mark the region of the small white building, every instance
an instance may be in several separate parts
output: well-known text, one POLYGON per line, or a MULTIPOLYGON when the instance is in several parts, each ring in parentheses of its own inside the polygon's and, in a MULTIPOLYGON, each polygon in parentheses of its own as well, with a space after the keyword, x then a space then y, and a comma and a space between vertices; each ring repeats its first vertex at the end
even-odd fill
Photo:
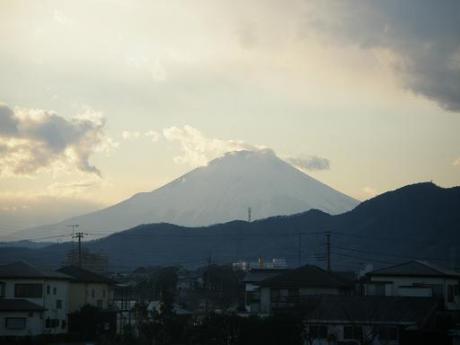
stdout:
POLYGON ((5 265, 0 265, 0 300, 3 300, 0 304, 0 336, 12 335, 16 336, 46 334, 57 334, 66 333, 68 329, 68 320, 69 276, 56 272, 40 270, 24 262, 16 262, 5 265))
POLYGON ((76 266, 64 266, 57 271, 71 277, 69 288, 69 314, 79 310, 86 305, 90 305, 102 309, 107 309, 111 307, 113 303, 113 298, 115 282, 111 279, 104 276, 76 266))
POLYGON ((444 305, 447 310, 460 310, 460 295, 459 290, 460 274, 456 272, 444 269, 423 261, 411 261, 405 263, 372 271, 366 274, 363 285, 364 295, 371 296, 400 296, 423 297, 432 297, 442 299, 444 305))

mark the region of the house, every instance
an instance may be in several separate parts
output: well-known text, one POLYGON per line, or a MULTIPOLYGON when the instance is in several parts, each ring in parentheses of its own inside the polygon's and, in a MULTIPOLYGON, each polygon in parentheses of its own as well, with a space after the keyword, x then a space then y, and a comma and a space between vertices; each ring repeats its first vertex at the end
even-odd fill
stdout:
POLYGON ((66 333, 68 328, 68 317, 69 307, 68 302, 70 277, 64 274, 56 272, 41 270, 25 262, 17 262, 0 266, 0 336, 19 336, 45 334, 55 334, 66 333))
POLYGON ((433 298, 403 297, 369 296, 343 295, 325 295, 321 296, 312 296, 301 305, 305 328, 305 342, 312 345, 331 344, 341 344, 356 345, 360 344, 379 345, 392 345, 422 343, 441 344, 441 333, 435 332, 431 327, 437 311, 440 307, 439 301, 433 298), (432 339, 427 342, 420 342, 422 340, 432 339))
POLYGON ((243 279, 244 291, 244 304, 246 312, 253 314, 256 314, 260 312, 260 287, 259 285, 261 281, 274 277, 282 273, 288 271, 284 269, 250 269, 246 274, 243 279))
POLYGON ((85 305, 89 305, 103 309, 107 309, 112 305, 115 282, 111 279, 101 275, 76 266, 64 266, 57 271, 70 277, 71 277, 69 289, 69 314, 79 310, 85 305))
POLYGON ((0 298, 0 336, 33 336, 43 334, 43 314, 46 309, 39 305, 24 299, 20 299, 0 298))
POLYGON ((367 273, 363 281, 363 294, 369 296, 375 295, 380 296, 402 296, 425 297, 433 297, 442 299, 444 306, 447 310, 460 310, 460 295, 459 290, 460 274, 456 272, 444 269, 422 261, 412 261, 380 269, 367 273))
POLYGON ((261 314, 270 314, 278 310, 286 308, 290 308, 298 304, 307 297, 317 295, 341 295, 352 294, 354 290, 354 282, 336 273, 326 271, 316 266, 306 265, 296 269, 284 271, 276 275, 252 284, 258 287, 258 292, 248 296, 252 310, 258 310, 257 312, 261 314), (251 296, 256 296, 257 298, 251 300, 251 296), (257 299, 259 305, 257 306, 257 299))

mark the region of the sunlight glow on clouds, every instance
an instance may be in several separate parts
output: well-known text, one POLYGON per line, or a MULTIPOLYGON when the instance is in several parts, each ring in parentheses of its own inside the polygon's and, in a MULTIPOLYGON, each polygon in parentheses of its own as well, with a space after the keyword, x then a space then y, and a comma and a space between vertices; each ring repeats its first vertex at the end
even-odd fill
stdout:
POLYGON ((5 105, 0 105, 0 174, 8 176, 15 175, 30 175, 44 169, 61 169, 69 166, 86 173, 101 175, 97 167, 90 163, 90 157, 96 152, 111 150, 116 144, 104 134, 105 120, 99 112, 87 112, 68 119, 60 116, 53 112, 39 109, 26 109, 20 108, 12 109, 5 105))
POLYGON ((182 153, 174 158, 174 162, 180 164, 187 164, 194 167, 205 165, 211 160, 221 156, 230 151, 255 150, 265 148, 262 146, 252 145, 240 140, 227 140, 223 139, 206 137, 203 133, 189 125, 186 125, 182 128, 174 126, 164 129, 162 133, 166 140, 170 142, 175 142, 179 143, 182 153))

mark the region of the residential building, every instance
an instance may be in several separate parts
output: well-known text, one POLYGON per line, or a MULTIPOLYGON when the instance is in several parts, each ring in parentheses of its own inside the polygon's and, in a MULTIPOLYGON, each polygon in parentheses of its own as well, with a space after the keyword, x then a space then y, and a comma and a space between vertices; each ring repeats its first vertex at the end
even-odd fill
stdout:
POLYGON ((0 336, 33 336, 43 334, 43 316, 45 308, 39 305, 24 299, 20 299, 0 298, 0 336))
POLYGON ((371 296, 341 295, 324 295, 322 296, 312 296, 301 305, 304 319, 306 343, 311 345, 340 344, 356 345, 360 344, 377 345, 393 345, 422 343, 430 343, 434 344, 442 338, 442 333, 435 332, 432 327, 437 311, 440 307, 439 301, 433 298, 401 297, 371 296), (427 338, 432 340, 426 342, 427 338))
POLYGON ((85 305, 89 305, 97 307, 101 309, 107 309, 112 305, 115 282, 111 279, 101 275, 76 266, 66 266, 59 269, 58 272, 65 274, 70 277, 71 277, 69 289, 69 314, 79 310, 85 305))
POLYGON ((252 288, 250 291, 246 291, 246 299, 251 311, 261 314, 270 314, 279 309, 290 308, 297 305, 310 296, 321 295, 343 295, 352 294, 354 290, 354 282, 336 273, 326 271, 316 266, 307 265, 296 269, 285 271, 263 280, 245 285, 252 288))
POLYGON ((244 289, 244 300, 245 310, 249 313, 254 314, 258 314, 260 311, 260 282, 267 279, 272 278, 288 270, 282 269, 250 269, 245 275, 243 279, 244 289))
POLYGON ((68 328, 68 314, 69 310, 68 299, 70 277, 64 274, 56 272, 41 270, 25 262, 17 262, 0 266, 0 336, 14 335, 16 336, 29 335, 66 333, 68 328))
POLYGON ((444 306, 447 310, 460 310, 460 297, 459 290, 460 274, 456 272, 444 269, 423 261, 412 261, 376 270, 367 273, 363 281, 363 295, 394 296, 433 297, 442 299, 444 306))

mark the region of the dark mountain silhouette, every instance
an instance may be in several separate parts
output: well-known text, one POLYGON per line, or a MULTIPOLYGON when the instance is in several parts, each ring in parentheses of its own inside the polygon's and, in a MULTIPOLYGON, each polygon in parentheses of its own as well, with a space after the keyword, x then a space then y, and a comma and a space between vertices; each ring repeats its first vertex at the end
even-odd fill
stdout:
MULTIPOLYGON (((388 192, 364 202, 353 210, 343 214, 332 216, 317 209, 290 216, 273 217, 252 222, 236 221, 204 227, 190 228, 163 223, 138 226, 95 241, 85 242, 84 246, 92 251, 108 255, 113 270, 131 269, 138 266, 179 264, 194 267, 204 265, 210 256, 215 263, 225 263, 240 260, 255 260, 260 256, 267 260, 276 257, 286 258, 291 266, 297 265, 299 261, 298 249, 301 242, 301 263, 324 264, 325 250, 325 232, 331 232, 332 266, 337 269, 357 268, 368 262, 378 266, 416 259, 423 259, 448 267, 460 264, 460 187, 442 188, 430 183, 419 183, 388 192)), ((39 249, 21 248, 0 248, 0 263, 21 259, 44 265, 58 266, 67 250, 71 249, 72 243, 64 243, 39 249)))

